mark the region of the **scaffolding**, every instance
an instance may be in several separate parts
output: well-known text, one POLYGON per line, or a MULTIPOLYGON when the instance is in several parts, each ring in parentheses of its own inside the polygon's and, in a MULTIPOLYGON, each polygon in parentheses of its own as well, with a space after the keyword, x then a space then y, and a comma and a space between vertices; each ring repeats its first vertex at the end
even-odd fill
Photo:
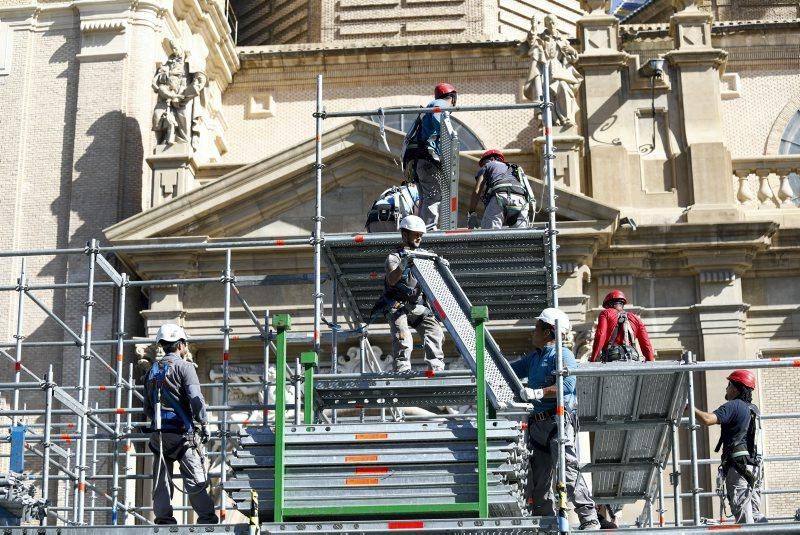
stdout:
MULTIPOLYGON (((445 421, 448 434, 465 423, 476 422, 474 438, 478 444, 474 502, 450 509, 416 510, 421 514, 467 514, 474 518, 448 518, 314 522, 280 517, 280 524, 264 522, 262 531, 288 533, 314 531, 380 533, 400 529, 436 532, 504 533, 570 531, 566 522, 520 516, 503 517, 517 510, 511 501, 495 501, 502 457, 489 458, 486 418, 498 408, 487 406, 486 372, 493 344, 484 326, 488 311, 473 309, 475 355, 473 372, 395 377, 369 373, 369 346, 363 320, 364 305, 355 299, 351 288, 340 284, 346 278, 334 245, 349 241, 367 249, 385 238, 370 236, 324 236, 322 225, 322 124, 326 118, 515 109, 542 110, 547 223, 544 231, 468 231, 451 234, 457 224, 457 164, 448 168, 449 200, 442 203, 444 232, 429 235, 455 250, 473 240, 513 238, 538 234, 543 240, 544 264, 532 267, 530 273, 546 274, 546 296, 527 307, 558 306, 556 199, 553 171, 552 109, 546 69, 544 73, 544 102, 512 105, 384 109, 350 112, 328 112, 323 108, 321 75, 317 80, 314 229, 311 237, 112 246, 106 248, 93 239, 83 248, 0 251, 0 257, 21 258, 17 284, 0 286, 0 291, 17 293, 15 341, 0 343, 0 355, 14 363, 14 381, 0 384, 0 390, 12 390, 12 408, 0 411, 16 428, 26 418, 41 417, 44 424, 29 424, 24 457, 41 459, 41 475, 30 475, 46 499, 55 494, 54 481, 68 484, 53 503, 48 503, 40 525, 61 524, 58 529, 76 533, 92 532, 97 513, 110 514, 110 522, 122 532, 151 532, 148 527, 120 526, 135 521, 147 524, 150 507, 134 504, 134 482, 151 479, 149 474, 135 473, 134 465, 149 454, 135 450, 149 439, 133 416, 140 414, 141 386, 136 384, 133 363, 125 367, 125 348, 152 340, 126 335, 126 294, 130 290, 169 285, 223 285, 222 334, 192 337, 192 342, 221 344, 222 382, 202 384, 207 389, 222 389, 222 404, 208 407, 218 418, 212 441, 220 450, 209 452, 216 488, 246 493, 246 488, 228 480, 228 451, 232 442, 230 412, 259 411, 261 420, 245 421, 252 433, 263 437, 272 433, 268 417, 275 417, 274 443, 287 444, 286 426, 291 408, 295 426, 313 426, 331 409, 327 426, 387 425, 387 411, 421 400, 432 404, 475 401, 475 412, 422 416, 419 421, 445 421), (133 280, 107 260, 106 255, 141 252, 177 252, 196 250, 225 252, 220 277, 133 280), (313 283, 313 330, 309 333, 289 333, 290 318, 256 314, 240 290, 247 285, 271 285, 313 283), (252 248, 275 249, 288 246, 313 247, 313 274, 237 277, 231 268, 234 253, 252 248), (229 388, 255 384, 230 381, 231 346, 241 342, 261 344, 263 372, 257 384, 265 399, 257 404, 230 404, 229 388), (30 348, 78 348, 80 364, 77 385, 56 384, 52 364, 41 378, 24 364, 30 348), (27 258, 82 256, 87 258, 86 282, 42 283, 30 282, 26 266, 27 258), (42 291, 86 291, 80 329, 74 329, 36 294, 42 291), (67 340, 27 341, 24 327, 26 303, 31 303, 57 325, 67 340), (96 339, 95 320, 98 289, 110 289, 116 308, 111 337, 96 339), (337 372, 337 343, 346 339, 359 340, 361 372, 350 376, 337 372), (231 315, 234 298, 252 323, 256 334, 232 336, 231 315), (316 373, 323 337, 331 341, 331 374, 316 373), (350 330, 338 325, 339 288, 343 288, 353 321, 350 330), (322 281, 333 281, 332 321, 325 321, 322 281), (21 392, 42 390, 43 409, 21 406, 21 392), (111 374, 113 385, 92 385, 92 363, 111 374), (288 343, 310 344, 313 350, 287 362, 288 343), (380 412, 373 415, 356 404, 366 396, 373 396, 380 412), (113 407, 99 407, 94 394, 113 391, 113 407), (97 471, 99 459, 110 459, 110 474, 97 471), (342 415, 352 404, 358 411, 355 421, 342 415), (322 274, 323 251, 332 274, 322 274), (269 381, 269 369, 277 363, 276 381, 269 381), (270 386, 276 389, 276 403, 268 403, 270 386), (432 383, 441 388, 435 392, 425 390, 432 383), (292 387, 293 399, 287 399, 287 385, 292 387), (322 323, 330 328, 323 335, 322 323)), ((717 493, 700 487, 699 467, 718 461, 698 458, 697 425, 691 410, 687 419, 674 416, 657 421, 594 422, 617 428, 658 426, 669 429, 660 436, 669 446, 672 468, 672 495, 667 495, 662 486, 667 457, 648 467, 648 490, 642 524, 662 526, 658 533, 693 533, 705 530, 699 500, 717 493), (677 449, 679 426, 688 426, 690 459, 680 460, 677 449), (664 528, 665 502, 672 497, 676 527, 664 528), (691 490, 683 492, 678 469, 685 464, 691 471, 691 490), (691 498, 691 519, 683 519, 682 497, 691 498), (653 500, 657 501, 658 520, 653 520, 653 500)), ((694 406, 694 373, 743 367, 756 368, 797 367, 800 359, 696 362, 687 353, 684 362, 654 366, 586 365, 567 370, 559 357, 557 378, 559 406, 563 406, 563 378, 621 377, 671 373, 686 379, 685 399, 694 406)), ((272 503, 282 505, 287 459, 275 450, 272 503)), ((800 533, 799 524, 784 523, 753 527, 752 532, 800 533)), ((560 460, 564 459, 564 411, 559 418, 560 460)), ((767 456, 764 462, 795 462, 800 456, 767 456)), ((222 520, 228 507, 225 492, 220 492, 218 506, 222 520)), ((238 504, 260 502, 239 493, 233 499, 238 504)), ((258 507, 245 511, 258 530, 258 507)), ((565 482, 564 463, 559 463, 558 482, 565 482)), ((188 505, 176 507, 188 524, 188 505)), ((207 532, 230 531, 223 526, 206 528, 207 532)), ((771 492, 796 492, 800 489, 767 489, 771 492)), ((247 446, 246 436, 236 437, 237 444, 247 446)), ((242 533, 249 526, 237 525, 234 530, 242 533)), ((800 415, 764 415, 770 417, 800 417, 800 415)), ((524 311, 510 307, 508 315, 524 311)), ((417 420, 407 415, 407 427, 417 420)))

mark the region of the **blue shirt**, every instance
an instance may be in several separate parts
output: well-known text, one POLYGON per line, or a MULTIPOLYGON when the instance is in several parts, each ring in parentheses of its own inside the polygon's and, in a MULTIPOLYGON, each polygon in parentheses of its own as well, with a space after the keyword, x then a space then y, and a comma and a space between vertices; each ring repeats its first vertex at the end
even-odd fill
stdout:
MULTIPOLYGON (((527 376, 529 388, 538 389, 554 385, 556 381, 555 371, 557 366, 555 348, 555 344, 546 346, 530 354, 515 362, 511 363, 511 367, 518 377, 523 378, 527 376)), ((564 378, 564 404, 566 409, 572 411, 577 407, 576 388, 576 376, 569 376, 564 378)), ((555 397, 532 401, 534 414, 554 410, 557 404, 555 397)), ((564 366, 569 369, 577 368, 577 362, 572 352, 564 347, 562 351, 564 366)))
MULTIPOLYGON (((420 137, 428 149, 428 153, 432 156, 436 155, 435 160, 441 160, 442 152, 439 148, 439 131, 442 126, 442 113, 424 113, 422 116, 422 121, 420 137)), ((444 108, 449 108, 451 103, 446 100, 440 99, 436 99, 429 103, 425 108, 433 108, 437 107, 444 108)))

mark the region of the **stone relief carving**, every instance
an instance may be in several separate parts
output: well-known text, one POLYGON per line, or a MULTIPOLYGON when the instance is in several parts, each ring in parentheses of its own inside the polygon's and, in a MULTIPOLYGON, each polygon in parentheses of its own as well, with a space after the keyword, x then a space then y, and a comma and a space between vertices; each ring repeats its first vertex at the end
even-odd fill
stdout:
POLYGON ((582 362, 588 362, 592 352, 596 330, 596 323, 588 325, 585 329, 575 331, 575 338, 574 353, 577 361, 582 362))
POLYGON ((156 134, 157 144, 169 146, 178 143, 187 143, 196 149, 199 133, 197 121, 201 116, 193 112, 193 102, 207 85, 207 76, 201 72, 190 73, 186 53, 182 47, 174 41, 170 41, 172 52, 165 64, 158 68, 153 78, 152 87, 158 98, 152 117, 152 129, 156 134))
POLYGON ((541 100, 543 93, 542 79, 546 69, 549 77, 550 100, 555 104, 553 118, 555 124, 566 127, 572 126, 575 122, 578 110, 577 93, 583 78, 575 67, 579 54, 569 43, 566 37, 556 27, 556 19, 551 15, 546 15, 543 20, 544 30, 538 32, 538 21, 535 15, 531 19, 531 27, 524 42, 518 45, 517 53, 531 58, 530 70, 523 88, 525 97, 534 101, 541 100))

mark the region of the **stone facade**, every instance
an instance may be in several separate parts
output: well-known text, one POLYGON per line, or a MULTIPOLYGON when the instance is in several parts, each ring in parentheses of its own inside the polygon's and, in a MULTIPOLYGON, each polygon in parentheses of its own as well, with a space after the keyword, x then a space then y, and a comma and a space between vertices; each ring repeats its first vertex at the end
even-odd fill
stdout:
MULTIPOLYGON (((800 22, 780 2, 748 3, 764 20, 733 21, 736 2, 716 2, 717 11, 688 9, 673 15, 659 2, 625 25, 599 11, 585 15, 574 0, 556 2, 453 0, 430 1, 288 0, 249 5, 233 2, 239 16, 239 48, 234 46, 223 5, 211 0, 125 3, 112 0, 31 3, 0 0, 0 134, 6 142, 0 161, 0 200, 7 211, 0 235, 2 249, 81 247, 93 236, 115 243, 306 236, 312 228, 315 82, 323 73, 325 106, 329 111, 427 104, 433 85, 446 80, 458 87, 460 104, 507 104, 524 102, 523 85, 531 65, 514 50, 529 29, 531 16, 551 12, 580 53, 578 67, 583 78, 576 129, 556 132, 556 170, 560 215, 561 303, 573 320, 578 353, 584 354, 603 295, 612 288, 622 288, 645 320, 661 359, 671 359, 688 349, 704 360, 795 357, 800 351, 800 289, 793 283, 800 260, 800 157, 780 153, 780 142, 800 103, 796 80, 800 22), (168 58, 170 38, 188 49, 192 72, 204 72, 210 82, 202 99, 201 144, 185 158, 181 185, 173 189, 167 172, 179 164, 152 160, 155 138, 150 128, 155 96, 149 86, 156 68, 168 58), (663 78, 651 81, 639 68, 659 54, 668 60, 663 78), (622 217, 635 220, 638 228, 619 224, 622 217)), ((323 135, 325 232, 359 232, 375 195, 401 178, 393 156, 385 150, 376 125, 364 119, 330 119, 323 135)), ((163 321, 179 321, 194 336, 219 333, 222 309, 221 286, 151 288, 129 319, 131 335, 152 335, 163 321)), ((523 164, 540 192, 540 131, 531 111, 458 113, 456 117, 487 147, 500 148, 523 164)), ((140 278, 217 277, 223 265, 221 252, 125 253, 119 263, 140 278)), ((291 312, 297 331, 312 330, 311 285, 246 288, 246 299, 258 312, 291 312)), ((236 252, 233 267, 238 276, 310 272, 309 248, 236 252)), ((25 272, 37 283, 86 281, 84 256, 29 258, 25 272)), ((799 411, 796 389, 787 372, 759 372, 759 402, 766 413, 799 411)), ((27 350, 23 359, 37 374, 54 361, 59 384, 76 384, 77 350, 27 350)), ((85 291, 42 292, 42 301, 79 332, 85 291)), ((768 454, 789 454, 800 433, 795 423, 772 420, 767 425, 768 454)), ((23 331, 30 340, 63 340, 62 330, 29 303, 23 331)), ((507 355, 523 354, 530 344, 525 321, 493 325, 507 355)), ((111 338, 115 305, 110 290, 97 293, 95 336, 111 338)), ((797 463, 768 468, 768 485, 776 489, 800 487, 797 463)), ((17 293, 1 292, 0 325, 7 341, 16 330, 17 293)), ((725 373, 707 375, 698 404, 711 409, 721 404, 725 373)), ((208 343, 191 348, 204 376, 219 364, 221 347, 208 343)), ((480 151, 461 153, 461 198, 467 198, 480 151)), ((260 363, 260 346, 255 342, 234 347, 236 364, 260 363)), ((793 514, 796 495, 767 498, 769 515, 793 514)), ((0 258, 3 285, 13 285, 20 269, 19 259, 0 258)), ((244 311, 235 308, 231 319, 235 334, 256 333, 244 311)), ((373 327, 373 343, 388 349, 387 328, 373 327)), ((386 141, 396 155, 403 134, 389 127, 386 141)), ((717 439, 714 429, 702 440, 705 457, 717 439)), ((95 365, 96 383, 108 382, 107 374, 95 365)))

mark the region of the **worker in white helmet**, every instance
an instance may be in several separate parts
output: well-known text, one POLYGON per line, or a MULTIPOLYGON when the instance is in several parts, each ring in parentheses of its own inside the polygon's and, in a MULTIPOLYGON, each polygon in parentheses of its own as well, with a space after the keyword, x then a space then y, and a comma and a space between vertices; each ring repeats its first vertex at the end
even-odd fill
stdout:
POLYGON ((177 524, 171 503, 174 486, 172 481, 174 462, 178 463, 183 480, 183 489, 197 515, 199 524, 217 524, 219 520, 214 510, 214 502, 208 492, 208 479, 205 469, 203 448, 209 438, 207 427, 206 403, 200 389, 200 383, 193 364, 182 359, 188 353, 187 336, 182 328, 174 324, 163 324, 154 339, 164 351, 165 355, 154 363, 145 381, 144 412, 152 422, 152 434, 148 445, 157 458, 153 468, 153 506, 156 524, 177 524))
MULTIPOLYGON (((556 308, 545 308, 536 319, 533 334, 534 352, 510 365, 519 378, 528 378, 527 387, 522 390, 521 397, 532 404, 532 410, 528 418, 529 442, 530 446, 528 491, 531 513, 535 516, 556 516, 553 486, 558 457, 557 392, 555 372, 557 367, 556 352, 556 336, 566 337, 571 328, 570 321, 564 312, 556 308)), ((600 526, 594 502, 579 469, 575 443, 577 422, 575 376, 564 378, 564 425, 566 466, 566 492, 580 520, 580 530, 599 530, 600 526)), ((575 357, 570 350, 562 346, 562 357, 565 368, 573 368, 577 365, 575 357)))
POLYGON ((426 224, 419 216, 409 215, 400 222, 403 246, 388 256, 385 263, 386 274, 384 284, 385 290, 380 302, 385 304, 386 315, 390 325, 395 371, 402 372, 411 370, 411 355, 413 347, 413 339, 410 327, 414 328, 423 338, 425 360, 430 370, 439 371, 444 369, 444 358, 442 349, 443 335, 442 329, 428 305, 421 288, 411 272, 412 261, 407 253, 420 250, 422 238, 426 231, 426 224))

